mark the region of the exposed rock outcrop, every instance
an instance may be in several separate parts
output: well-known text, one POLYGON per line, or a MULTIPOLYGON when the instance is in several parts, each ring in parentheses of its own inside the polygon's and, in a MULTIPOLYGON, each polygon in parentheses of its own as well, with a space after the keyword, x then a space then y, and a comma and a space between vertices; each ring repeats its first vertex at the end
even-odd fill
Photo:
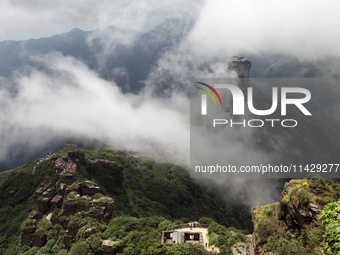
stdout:
POLYGON ((249 79, 250 77, 251 61, 243 57, 240 57, 234 56, 228 60, 227 65, 228 67, 226 68, 230 71, 234 71, 236 72, 239 79, 238 85, 241 89, 245 89, 250 86, 250 81, 249 79))
POLYGON ((21 245, 30 245, 32 238, 33 233, 36 231, 37 227, 36 225, 37 221, 34 219, 28 219, 22 224, 21 229, 21 245))
POLYGON ((232 255, 247 255, 247 252, 245 248, 241 247, 232 247, 231 250, 232 251, 232 255))
POLYGON ((322 212, 322 208, 321 207, 316 205, 312 203, 309 203, 308 206, 309 211, 314 215, 315 214, 320 214, 322 212))
POLYGON ((232 70, 237 72, 238 78, 248 78, 250 77, 251 61, 243 57, 240 57, 234 56, 228 60, 228 70, 230 71, 232 70))
MULTIPOLYGON (((312 203, 309 203, 307 207, 301 207, 296 204, 295 200, 290 200, 286 205, 288 212, 291 215, 294 222, 300 229, 304 228, 304 225, 307 225, 311 223, 315 218, 316 214, 317 214, 321 213, 322 209, 321 207, 316 205, 312 203)), ((288 191, 287 190, 283 190, 282 195, 283 196, 287 195, 288 191)))
POLYGON ((103 253, 103 254, 108 255, 112 255, 117 253, 115 252, 113 247, 115 247, 113 246, 119 242, 119 241, 104 240, 102 243, 101 248, 101 249, 103 253))
POLYGON ((51 206, 51 210, 53 210, 57 208, 60 208, 62 206, 63 200, 63 196, 61 195, 56 195, 50 202, 51 206))
POLYGON ((37 211, 34 211, 32 215, 28 217, 30 218, 28 219, 33 219, 37 221, 41 219, 42 219, 43 216, 41 212, 37 211))
POLYGON ((75 151, 69 152, 67 154, 68 158, 72 160, 77 166, 77 169, 79 169, 81 165, 85 160, 85 153, 82 151, 81 151, 77 150, 79 151, 75 151))
POLYGON ((49 177, 46 177, 44 181, 41 183, 39 187, 35 192, 33 196, 33 197, 36 202, 38 206, 39 211, 44 214, 50 209, 50 202, 56 193, 56 188, 55 183, 52 182, 49 177))
MULTIPOLYGON (((113 212, 114 206, 113 198, 100 194, 101 189, 94 181, 79 181, 74 183, 67 187, 66 183, 54 183, 47 177, 40 185, 34 194, 34 200, 36 201, 39 211, 34 213, 22 224, 21 235, 21 245, 26 245, 42 247, 46 243, 47 239, 48 227, 44 229, 42 228, 37 229, 37 221, 41 220, 46 213, 49 212, 48 220, 54 225, 59 224, 66 230, 64 237, 64 242, 68 248, 78 235, 79 227, 76 217, 80 218, 91 217, 98 220, 98 222, 105 222, 109 220, 113 212)), ((97 231, 88 226, 83 236, 89 236, 97 231)))
POLYGON ((261 254, 273 254, 277 251, 284 251, 288 254, 310 254, 316 251, 321 251, 325 249, 323 240, 326 235, 322 232, 326 229, 323 220, 328 217, 329 212, 327 209, 322 218, 318 216, 323 213, 323 209, 338 199, 338 190, 340 190, 340 186, 337 181, 330 179, 326 179, 316 176, 312 176, 312 178, 298 179, 293 179, 286 183, 282 192, 282 196, 277 203, 270 204, 263 206, 256 206, 252 211, 252 219, 254 223, 254 233, 247 243, 248 253, 256 255, 261 254), (318 241, 308 242, 310 235, 318 241))
POLYGON ((46 243, 47 237, 46 235, 40 236, 36 236, 38 235, 33 234, 31 240, 32 244, 30 245, 34 246, 41 247, 45 245, 46 243))
POLYGON ((82 183, 81 187, 81 191, 80 191, 82 195, 87 195, 92 196, 96 194, 96 193, 100 193, 100 189, 94 182, 88 181, 86 181, 82 183))

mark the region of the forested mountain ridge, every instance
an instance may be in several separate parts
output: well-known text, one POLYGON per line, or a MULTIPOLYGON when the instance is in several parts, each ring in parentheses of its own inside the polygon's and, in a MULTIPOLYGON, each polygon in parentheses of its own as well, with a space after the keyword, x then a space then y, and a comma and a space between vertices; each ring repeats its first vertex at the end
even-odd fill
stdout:
MULTIPOLYGON (((0 254, 64 254, 68 251, 72 254, 79 254, 75 250, 85 250, 92 254, 101 254, 101 245, 103 240, 121 240, 121 246, 115 247, 126 255, 130 249, 144 249, 147 254, 156 254, 150 250, 157 249, 164 254, 170 254, 171 248, 161 248, 160 232, 168 227, 193 221, 201 221, 201 223, 213 223, 211 233, 216 232, 216 237, 226 235, 233 238, 232 244, 226 244, 225 249, 229 251, 232 245, 246 240, 244 234, 252 230, 249 209, 236 201, 225 202, 214 189, 192 181, 187 172, 177 167, 170 172, 166 181, 165 177, 171 165, 157 163, 148 158, 138 157, 136 153, 120 152, 107 149, 98 151, 80 150, 75 145, 68 145, 60 151, 29 163, 21 167, 0 174, 1 243, 0 254), (140 237, 151 235, 154 240, 144 244, 131 239, 130 232, 138 229, 140 237), (246 230, 240 232, 232 227, 246 230), (84 233, 89 227, 92 231, 84 233)), ((199 247, 186 246, 182 249, 197 249, 203 254, 207 254, 199 247)))

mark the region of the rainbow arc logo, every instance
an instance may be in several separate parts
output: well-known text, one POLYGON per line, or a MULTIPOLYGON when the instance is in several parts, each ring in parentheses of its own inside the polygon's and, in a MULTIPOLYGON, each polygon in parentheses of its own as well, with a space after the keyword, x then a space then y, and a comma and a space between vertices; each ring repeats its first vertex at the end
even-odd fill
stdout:
MULTIPOLYGON (((202 115, 206 115, 208 113, 206 112, 207 106, 206 108, 207 103, 206 94, 202 94, 201 101, 202 99, 202 104, 201 113, 202 115)), ((217 97, 222 107, 222 102, 220 97, 216 90, 211 86, 205 83, 199 82, 195 82, 202 85, 210 89, 217 97)), ((202 90, 208 94, 213 100, 215 104, 216 106, 217 104, 217 103, 213 95, 208 89, 202 88, 197 86, 198 89, 202 90)))
MULTIPOLYGON (((200 82, 195 82, 197 83, 207 87, 208 88, 213 91, 218 98, 221 105, 222 107, 222 102, 220 97, 216 90, 211 86, 207 84, 200 82)), ((206 92, 206 93, 210 95, 210 96, 213 100, 216 106, 217 104, 215 99, 211 93, 211 92, 206 89, 199 87, 197 87, 197 88, 202 90, 206 92)))

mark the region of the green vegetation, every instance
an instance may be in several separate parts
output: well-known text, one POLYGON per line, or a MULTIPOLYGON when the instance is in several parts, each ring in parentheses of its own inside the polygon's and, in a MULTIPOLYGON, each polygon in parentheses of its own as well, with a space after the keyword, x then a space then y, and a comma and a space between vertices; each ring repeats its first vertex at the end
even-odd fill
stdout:
POLYGON ((224 254, 232 254, 231 251, 231 247, 235 246, 240 247, 244 247, 246 241, 248 237, 245 235, 248 234, 244 231, 241 231, 234 228, 227 228, 218 224, 217 223, 213 221, 210 225, 208 231, 209 231, 210 241, 210 245, 214 245, 219 248, 221 253, 224 254))
MULTIPOLYGON (((80 162, 81 167, 74 173, 72 178, 57 174, 54 165, 49 159, 38 164, 38 160, 8 172, 0 173, 0 254, 67 254, 96 254, 102 241, 106 239, 117 241, 117 249, 123 249, 125 254, 206 254, 202 246, 187 245, 164 247, 160 246, 161 238, 161 231, 171 226, 202 218, 202 223, 215 224, 223 230, 208 230, 217 236, 215 244, 228 254, 231 245, 244 243, 245 237, 242 233, 230 228, 246 229, 249 234, 252 228, 250 214, 245 206, 233 201, 227 203, 216 191, 194 182, 186 171, 178 167, 174 168, 165 180, 166 173, 172 165, 157 163, 147 158, 131 158, 115 155, 113 150, 107 149, 98 151, 83 150, 86 158, 80 162), (33 195, 47 175, 53 183, 64 183, 68 185, 63 203, 64 208, 71 214, 64 214, 61 208, 54 209, 51 216, 52 224, 44 218, 50 213, 49 209, 45 214, 38 213, 37 203, 33 199, 33 195), (91 208, 95 204, 96 208, 103 208, 108 201, 111 196, 114 201, 113 220, 103 222, 90 216, 91 208), (99 185, 100 192, 93 195, 90 203, 85 196, 80 196, 74 191, 84 189, 86 179, 99 185), (40 248, 25 245, 20 247, 20 233, 31 233, 45 244, 40 248), (116 162, 116 164, 100 161, 92 164, 88 159, 102 159, 116 162), (34 175, 31 171, 36 167, 34 175), (224 243, 227 235, 228 242, 224 243)), ((75 145, 67 145, 57 153, 60 157, 68 152, 78 150, 75 145)), ((48 197, 54 196, 55 192, 50 192, 48 197)), ((41 201, 39 196, 36 201, 41 201)))
POLYGON ((258 206, 253 209, 254 223, 254 231, 261 254, 293 254, 339 254, 337 248, 340 243, 337 243, 335 238, 340 238, 336 233, 340 226, 336 210, 340 208, 338 202, 331 202, 339 198, 339 190, 340 186, 336 181, 329 179, 323 179, 316 176, 310 179, 295 179, 285 184, 284 194, 280 201, 276 203, 264 206, 258 206), (322 211, 324 205, 325 209, 322 211), (321 220, 320 215, 321 210, 321 220))
POLYGON ((321 215, 321 222, 325 225, 324 244, 324 253, 330 255, 336 254, 340 254, 340 200, 338 200, 338 201, 327 204, 324 209, 321 215))
MULTIPOLYGON (((185 223, 182 221, 169 221, 165 218, 156 216, 144 218, 139 218, 123 216, 112 219, 109 223, 99 229, 94 229, 95 227, 89 222, 83 227, 79 229, 75 242, 71 246, 69 254, 79 255, 88 254, 99 254, 101 251, 101 245, 103 240, 110 240, 115 241, 113 249, 121 254, 209 254, 202 245, 181 244, 169 246, 161 246, 161 239, 162 233, 167 227, 185 223), (91 229, 93 234, 86 236, 86 229, 91 229)), ((247 237, 243 232, 232 228, 227 228, 218 224, 211 219, 209 219, 212 223, 209 228, 210 243, 220 248, 222 254, 231 254, 230 248, 238 243, 242 246, 247 237)), ((51 238, 43 248, 34 247, 30 248, 26 247, 22 247, 20 254, 65 254, 65 246, 60 243, 60 238, 65 232, 61 231, 62 227, 59 225, 55 225, 52 230, 51 238)))

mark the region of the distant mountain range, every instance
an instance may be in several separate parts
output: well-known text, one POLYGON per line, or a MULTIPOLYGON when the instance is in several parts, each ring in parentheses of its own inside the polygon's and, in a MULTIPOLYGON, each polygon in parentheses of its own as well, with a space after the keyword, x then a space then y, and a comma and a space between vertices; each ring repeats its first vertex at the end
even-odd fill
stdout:
MULTIPOLYGON (((124 93, 138 93, 144 88, 146 79, 164 53, 176 49, 193 27, 193 22, 188 22, 176 19, 167 19, 153 29, 142 34, 129 35, 131 40, 127 43, 120 43, 119 38, 113 42, 109 42, 111 35, 128 32, 119 31, 112 27, 102 31, 83 31, 76 28, 69 32, 47 38, 34 39, 23 41, 6 41, 0 42, 0 77, 8 78, 15 77, 17 72, 22 73, 28 72, 31 67, 41 70, 45 70, 44 66, 34 61, 32 57, 49 53, 58 52, 65 56, 71 56, 82 61, 102 78, 111 81, 115 81, 124 93)), ((296 132, 287 139, 292 141, 283 150, 283 157, 294 158, 298 160, 308 161, 310 157, 324 159, 324 154, 331 159, 337 158, 340 145, 339 138, 338 119, 333 115, 333 111, 338 104, 339 86, 334 86, 326 89, 322 84, 320 87, 314 87, 313 102, 311 106, 318 121, 307 120, 296 132), (294 144, 300 154, 287 150, 292 144, 294 144), (294 143, 298 139, 302 143, 294 143)), ((312 60, 301 60, 297 57, 271 53, 263 53, 259 54, 244 54, 252 63, 250 74, 252 78, 320 78, 335 79, 340 77, 340 59, 336 57, 312 60)), ((52 148, 56 149, 61 147, 67 140, 63 140, 47 148, 42 152, 28 152, 27 148, 19 148, 11 157, 0 163, 0 171, 18 166, 35 158, 41 156, 52 148)), ((157 84, 160 93, 167 88, 167 81, 157 84)), ((261 87, 262 95, 270 96, 271 90, 261 87)), ((260 148, 265 142, 266 138, 264 133, 259 140, 260 148)), ((16 89, 14 84, 9 88, 14 94, 16 89)), ((171 81, 172 77, 170 73, 165 79, 171 81)), ((226 60, 232 56, 224 56, 226 60)), ((68 142, 78 143, 73 140, 68 142)))
MULTIPOLYGON (((22 41, 6 41, 0 42, 0 76, 7 77, 13 75, 18 71, 24 71, 26 67, 31 66, 36 67, 37 63, 31 60, 32 56, 40 55, 55 52, 59 52, 66 56, 71 56, 84 62, 90 68, 95 71, 103 78, 109 80, 113 80, 122 88, 124 92, 131 92, 135 93, 141 90, 144 86, 143 82, 151 70, 155 65, 161 54, 170 49, 176 47, 181 40, 186 36, 192 27, 192 23, 183 21, 176 19, 167 19, 153 29, 141 35, 137 36, 131 44, 119 43, 119 38, 112 44, 114 49, 105 49, 108 43, 103 35, 108 35, 106 39, 110 40, 110 35, 121 32, 112 27, 102 31, 85 31, 75 28, 70 32, 46 38, 33 39, 22 41), (124 69, 124 74, 122 75, 114 71, 124 69)), ((44 68, 42 65, 37 68, 44 68)))

